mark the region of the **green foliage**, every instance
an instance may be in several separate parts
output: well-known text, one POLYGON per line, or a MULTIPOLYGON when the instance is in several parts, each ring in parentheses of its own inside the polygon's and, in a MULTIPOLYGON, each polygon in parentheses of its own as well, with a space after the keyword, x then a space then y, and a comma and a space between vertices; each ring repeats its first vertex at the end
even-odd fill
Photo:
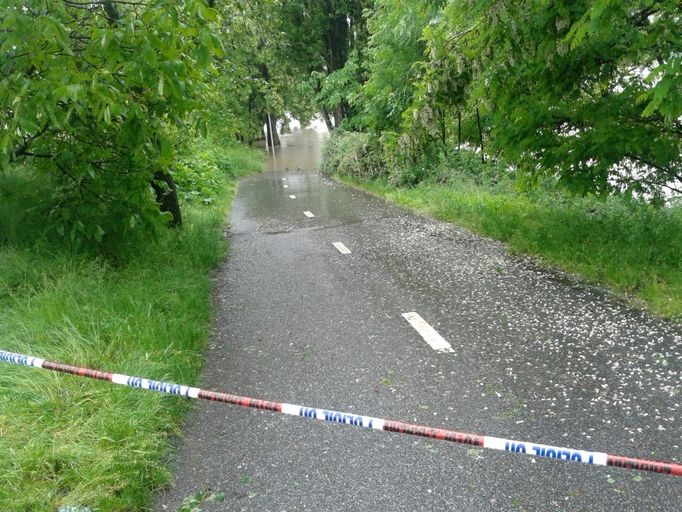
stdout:
POLYGON ((263 128, 269 112, 275 119, 282 118, 286 111, 298 112, 299 102, 292 100, 294 85, 291 63, 281 55, 286 49, 286 33, 280 29, 281 5, 278 1, 268 0, 257 2, 242 0, 232 0, 224 2, 215 2, 222 15, 221 20, 220 37, 226 55, 215 64, 219 72, 213 77, 213 87, 208 97, 210 126, 214 135, 230 139, 236 136, 247 142, 263 138, 263 128))
POLYGON ((354 132, 335 131, 327 141, 323 149, 322 161, 320 171, 327 175, 338 174, 351 177, 359 181, 365 181, 377 178, 385 174, 386 170, 382 160, 381 149, 378 139, 370 134, 354 132))
POLYGON ((463 34, 455 47, 474 72, 469 98, 486 112, 491 138, 490 151, 502 151, 522 172, 555 175, 572 190, 582 194, 619 191, 657 193, 662 187, 671 186, 679 191, 682 171, 679 118, 682 111, 681 36, 679 2, 584 0, 576 2, 534 3, 459 0, 450 2, 443 17, 455 33, 463 34))
MULTIPOLYGON (((70 250, 84 252, 80 244, 60 235, 53 225, 45 222, 52 207, 49 194, 51 181, 26 166, 0 176, 0 246, 5 245, 24 247, 66 248, 70 250)), ((235 143, 221 146, 208 138, 194 140, 183 149, 173 168, 181 202, 185 205, 196 203, 210 204, 216 201, 220 202, 226 186, 236 178, 257 171, 261 168, 263 156, 262 151, 235 143)), ((111 262, 123 262, 137 254, 141 245, 154 245, 163 231, 156 231, 151 238, 148 231, 136 229, 135 223, 138 217, 131 215, 129 219, 130 225, 125 237, 104 236, 100 244, 94 250, 97 255, 105 254, 111 262)), ((93 218, 92 212, 84 212, 89 218, 93 218)), ((108 214, 103 211, 99 214, 104 217, 108 214)))
POLYGON ((395 186, 405 186, 412 187, 429 177, 437 164, 438 156, 435 152, 436 148, 430 144, 424 144, 417 138, 405 133, 400 135, 388 132, 382 139, 384 143, 384 154, 389 174, 389 183, 395 186))
POLYGON ((364 112, 355 126, 396 133, 402 149, 416 153, 399 169, 397 183, 413 183, 422 179, 415 166, 425 151, 478 147, 481 159, 502 157, 532 184, 542 177, 552 177, 577 194, 632 194, 660 203, 663 193, 682 192, 682 39, 679 2, 672 0, 656 2, 649 0, 583 0, 571 2, 516 2, 512 0, 460 0, 407 2, 380 0, 368 15, 367 79, 361 97, 364 112))
POLYGON ((182 151, 173 167, 173 173, 181 201, 188 203, 199 201, 206 205, 212 203, 223 190, 227 180, 245 175, 259 169, 262 157, 262 152, 234 143, 228 146, 218 146, 209 139, 198 139, 182 151))
POLYGON ((223 502, 225 498, 225 492, 214 493, 209 490, 205 490, 185 498, 181 507, 175 512, 201 512, 203 504, 208 503, 223 502))
POLYGON ((328 175, 346 176, 361 182, 386 177, 391 185, 400 187, 404 186, 413 187, 422 182, 445 183, 452 181, 470 181, 475 184, 485 184, 491 186, 504 186, 509 189, 513 188, 514 175, 501 164, 492 162, 482 163, 479 156, 470 151, 450 151, 434 144, 424 144, 417 148, 412 145, 419 143, 416 139, 405 134, 400 135, 393 132, 384 132, 380 135, 362 132, 334 131, 327 140, 322 152, 321 173, 328 175))
MULTIPOLYGON (((342 68, 326 75, 322 72, 313 72, 311 76, 318 83, 317 87, 319 90, 315 97, 316 103, 321 106, 331 111, 343 104, 347 104, 349 109, 355 110, 360 104, 362 96, 362 91, 363 71, 361 67, 360 58, 357 51, 352 51, 345 64, 342 68)), ((355 116, 345 117, 346 124, 361 124, 362 122, 359 117, 355 116)))
POLYGON ((397 130, 400 126, 403 113, 411 103, 415 88, 416 66, 423 58, 425 45, 421 38, 423 29, 435 15, 438 2, 423 0, 407 2, 394 0, 377 0, 368 20, 370 35, 368 47, 368 62, 369 76, 364 88, 367 123, 371 129, 378 131, 389 130, 397 130))
POLYGON ((367 39, 367 28, 363 12, 373 4, 371 0, 284 0, 280 3, 278 31, 285 35, 278 57, 279 62, 286 62, 291 76, 295 76, 297 84, 293 89, 298 96, 298 103, 287 97, 287 105, 296 105, 307 99, 309 108, 312 104, 331 124, 331 118, 339 126, 343 119, 357 115, 356 106, 360 91, 360 86, 364 79, 362 71, 362 55, 367 39))
MULTIPOLYGON (((209 270, 219 261, 227 249, 221 232, 236 180, 224 178, 211 205, 189 204, 182 230, 162 230, 156 243, 139 242, 125 265, 113 266, 104 259, 93 259, 65 247, 25 244, 40 237, 41 223, 26 223, 24 230, 39 229, 39 233, 21 233, 19 229, 4 232, 0 252, 0 335, 5 349, 101 369, 190 384, 196 382, 211 315, 209 270)), ((155 490, 169 483, 171 476, 166 466, 173 436, 179 434, 181 417, 188 411, 189 401, 39 370, 6 366, 0 373, 0 388, 12 391, 0 394, 0 510, 56 510, 61 506, 79 506, 102 511, 148 510, 155 490)), ((261 160, 253 150, 235 147, 220 153, 232 164, 236 175, 259 169, 261 160)), ((0 178, 0 186, 24 190, 25 173, 0 178)), ((3 216, 16 203, 0 202, 3 216)), ((18 205, 23 210, 33 197, 27 194, 18 205)))
POLYGON ((209 115, 213 123, 231 136, 237 134, 248 141, 263 138, 263 125, 268 121, 268 114, 275 120, 287 121, 287 116, 293 116, 305 124, 322 110, 329 119, 329 109, 342 116, 350 112, 349 97, 356 95, 359 68, 352 65, 343 69, 353 49, 361 47, 366 36, 362 12, 368 0, 267 0, 256 2, 245 0, 232 0, 216 4, 223 14, 220 38, 226 49, 226 56, 216 64, 221 73, 214 80, 217 86, 210 100, 213 107, 209 115))
MULTIPOLYGON (((0 133, 0 167, 6 171, 10 162, 28 161, 29 167, 44 176, 52 191, 49 198, 49 221, 59 233, 72 241, 113 246, 112 239, 123 240, 133 228, 150 230, 161 222, 161 216, 149 186, 156 172, 165 172, 173 159, 174 126, 190 129, 191 114, 201 108, 213 57, 222 55, 222 48, 212 29, 218 14, 202 0, 138 3, 111 1, 86 4, 54 0, 40 1, 6 0, 0 9, 0 99, 3 129, 0 133)), ((196 118, 196 128, 205 132, 204 120, 196 118)))
POLYGON ((489 161, 482 163, 479 155, 471 151, 464 150, 439 153, 422 181, 439 184, 467 184, 473 186, 481 186, 491 191, 512 192, 517 185, 515 174, 507 169, 501 162, 489 161))
POLYGON ((36 242, 35 237, 44 238, 46 226, 44 221, 45 215, 49 210, 45 204, 45 197, 49 197, 50 187, 37 177, 32 177, 29 169, 19 168, 14 171, 0 175, 0 246, 11 243, 29 245, 36 242))

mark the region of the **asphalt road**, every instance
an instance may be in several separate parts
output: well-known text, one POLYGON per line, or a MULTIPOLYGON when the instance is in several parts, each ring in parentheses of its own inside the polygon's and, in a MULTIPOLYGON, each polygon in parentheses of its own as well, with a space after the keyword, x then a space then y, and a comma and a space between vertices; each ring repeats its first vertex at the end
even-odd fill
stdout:
MULTIPOLYGON (((231 255, 215 275, 215 321, 201 387, 260 398, 414 422, 468 432, 617 454, 680 461, 682 457, 682 327, 620 305, 601 291, 507 253, 503 245, 449 225, 410 213, 366 194, 284 164, 280 169, 243 180, 236 194, 230 224, 231 255), (452 346, 452 352, 435 352, 401 314, 416 311, 452 346), (353 252, 344 256, 332 243, 341 241, 353 252)), ((206 505, 203 510, 467 510, 679 510, 682 503, 682 478, 522 456, 402 435, 335 425, 201 401, 190 416, 176 459, 176 486, 158 497, 158 511, 175 510, 185 497, 207 488, 226 493, 225 502, 206 505)))

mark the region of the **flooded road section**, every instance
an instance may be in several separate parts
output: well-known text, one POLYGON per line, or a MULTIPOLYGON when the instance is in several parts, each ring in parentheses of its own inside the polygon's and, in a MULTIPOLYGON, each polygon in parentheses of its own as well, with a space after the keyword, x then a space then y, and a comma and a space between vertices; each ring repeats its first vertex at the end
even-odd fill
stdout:
MULTIPOLYGON (((369 195, 320 177, 316 171, 320 140, 302 131, 282 140, 286 144, 268 163, 269 172, 242 180, 235 197, 230 226, 230 256, 216 275, 215 318, 202 384, 205 388, 291 403, 584 450, 680 461, 682 437, 682 327, 624 307, 600 291, 510 255, 503 245, 447 224, 415 215, 369 195)), ((512 454, 241 409, 215 403, 199 403, 191 415, 178 456, 175 487, 159 498, 158 510, 175 510, 185 497, 207 488, 226 494, 226 502, 202 506, 202 510, 334 510, 345 509, 405 511, 430 510, 677 510, 682 497, 682 478, 512 454)))
POLYGON ((315 171, 319 169, 321 150, 324 140, 328 137, 328 133, 324 127, 319 124, 315 124, 310 127, 295 129, 291 134, 280 135, 281 146, 275 148, 274 152, 268 150, 264 168, 266 172, 303 170, 304 171, 315 171))

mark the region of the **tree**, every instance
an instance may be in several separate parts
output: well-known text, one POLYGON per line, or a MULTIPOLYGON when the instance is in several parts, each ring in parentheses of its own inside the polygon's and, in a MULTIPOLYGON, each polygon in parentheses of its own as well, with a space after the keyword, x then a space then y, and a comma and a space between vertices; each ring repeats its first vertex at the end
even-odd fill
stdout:
POLYGON ((0 164, 4 170, 14 163, 25 160, 55 187, 48 212, 58 230, 74 239, 91 239, 101 243, 119 238, 138 225, 152 226, 159 220, 159 206, 170 214, 171 222, 179 224, 181 219, 169 166, 173 158, 173 144, 176 128, 186 129, 190 120, 203 129, 203 119, 194 116, 201 108, 213 55, 222 55, 220 42, 212 30, 218 19, 217 12, 201 0, 166 2, 50 0, 40 1, 6 0, 0 10, 0 104, 3 114, 3 129, 0 135, 0 164))
POLYGON ((287 35, 281 60, 288 63, 293 76, 299 76, 298 92, 305 91, 312 94, 329 130, 340 125, 345 118, 355 113, 351 105, 352 95, 356 94, 362 77, 360 63, 368 35, 365 18, 362 12, 374 2, 367 0, 282 0, 281 32, 287 35), (306 82, 300 83, 303 76, 306 82))
POLYGON ((422 31, 438 12, 438 2, 423 0, 408 2, 396 0, 377 0, 375 8, 367 20, 370 33, 368 48, 368 67, 369 77, 364 87, 364 106, 368 125, 371 129, 381 131, 386 130, 399 131, 403 114, 410 105, 413 99, 419 63, 424 60, 425 44, 422 38, 422 31))
POLYGON ((475 72, 472 97, 490 111, 492 149, 503 152, 523 172, 531 176, 542 174, 553 175, 576 192, 605 194, 617 190, 657 193, 662 187, 682 192, 682 164, 680 160, 682 127, 682 33, 678 30, 682 19, 679 1, 629 0, 625 1, 593 0, 545 3, 481 0, 473 2, 458 0, 450 3, 445 13, 454 33, 467 31, 461 48, 466 51, 475 72))

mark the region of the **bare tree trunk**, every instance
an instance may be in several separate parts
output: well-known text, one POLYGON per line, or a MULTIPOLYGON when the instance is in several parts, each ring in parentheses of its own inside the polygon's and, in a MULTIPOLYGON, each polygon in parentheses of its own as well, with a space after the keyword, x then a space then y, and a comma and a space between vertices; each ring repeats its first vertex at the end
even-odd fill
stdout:
POLYGON ((457 151, 460 152, 461 144, 461 139, 462 135, 461 130, 461 111, 458 110, 457 114, 458 126, 458 142, 457 151))
POLYGON ((273 147, 281 146, 281 142, 276 128, 277 118, 274 116, 267 116, 265 123, 267 128, 266 139, 268 143, 273 145, 273 147))
POLYGON ((151 184, 156 196, 156 200, 162 212, 169 212, 172 216, 172 221, 168 224, 172 227, 178 227, 182 225, 182 217, 178 198, 176 185, 170 173, 158 170, 155 174, 151 184))
POLYGON ((482 163, 485 163, 485 158, 483 140, 483 135, 482 131, 479 110, 477 106, 476 108, 476 115, 478 128, 480 145, 481 153, 481 157, 482 163))
POLYGON ((343 120, 343 114, 341 106, 337 106, 334 110, 333 112, 334 122, 334 126, 336 127, 340 126, 340 125, 343 120))
POLYGON ((327 128, 330 133, 334 130, 334 126, 332 123, 329 113, 326 108, 322 107, 322 115, 327 128))
POLYGON ((440 124, 440 132, 442 144, 445 146, 447 138, 446 124, 445 113, 444 109, 440 108, 442 109, 438 109, 439 118, 440 124))

